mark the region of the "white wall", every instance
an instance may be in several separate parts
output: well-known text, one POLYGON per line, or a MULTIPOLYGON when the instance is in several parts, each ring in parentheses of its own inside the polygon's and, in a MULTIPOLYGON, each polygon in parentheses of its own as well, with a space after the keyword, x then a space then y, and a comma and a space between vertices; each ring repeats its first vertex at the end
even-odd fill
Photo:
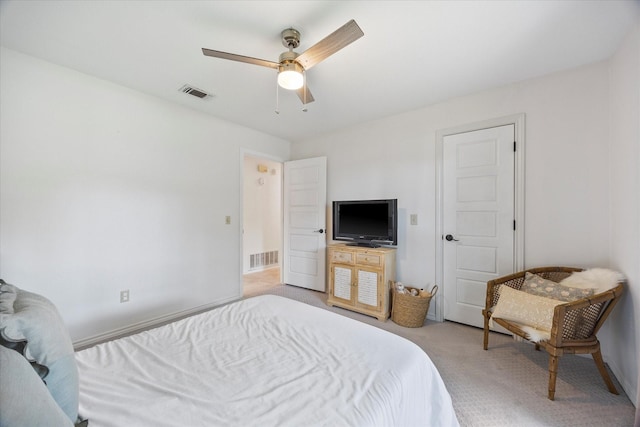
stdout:
POLYGON ((528 267, 560 263, 579 266, 606 264, 608 259, 608 185, 607 159, 608 114, 607 63, 598 64, 484 92, 354 127, 313 140, 297 142, 292 145, 292 157, 296 159, 324 155, 328 157, 328 200, 351 198, 398 197, 400 214, 399 223, 400 233, 398 273, 400 280, 410 283, 432 282, 435 278, 435 247, 438 240, 435 235, 435 153, 436 131, 464 124, 520 113, 526 113, 526 225, 525 262, 528 267), (408 226, 408 215, 418 213, 418 226, 408 226))
POLYGON ((271 160, 246 155, 244 161, 243 224, 243 273, 264 270, 264 268, 258 268, 250 269, 250 255, 278 250, 278 264, 273 265, 279 265, 282 259, 281 249, 282 243, 282 163, 271 160), (258 165, 266 166, 267 172, 258 172, 258 165))
MULTIPOLYGON (((611 88, 610 115, 610 189, 611 193, 610 216, 610 244, 612 268, 625 272, 628 280, 627 292, 605 326, 607 333, 602 335, 602 345, 606 348, 614 348, 620 351, 610 351, 609 363, 622 373, 617 377, 627 383, 625 389, 632 390, 634 378, 640 377, 640 282, 640 27, 638 23, 612 59, 609 79, 611 88)), ((636 383, 636 393, 629 393, 631 398, 636 398, 636 408, 640 408, 640 392, 636 383)))
MULTIPOLYGON (((407 283, 422 284, 435 282, 435 250, 440 241, 436 235, 435 212, 436 193, 435 166, 436 131, 466 124, 522 113, 526 114, 525 195, 525 267, 560 265, 583 267, 606 267, 614 264, 610 257, 611 190, 609 160, 609 62, 603 62, 455 99, 422 109, 360 125, 315 139, 293 143, 292 159, 324 155, 328 158, 328 200, 352 198, 398 197, 400 213, 397 279, 407 283), (418 213, 418 226, 408 225, 408 215, 418 213)), ((635 344, 616 340, 615 344, 604 346, 603 353, 629 393, 635 397, 636 378, 624 376, 636 372, 628 366, 637 362, 635 344)), ((620 311, 626 330, 634 330, 632 313, 620 311)), ((638 193, 627 193, 628 187, 616 198, 637 200, 638 193)), ((635 153, 634 166, 638 167, 638 157, 635 153)))
POLYGON ((59 307, 75 341, 153 318, 238 298, 241 294, 240 236, 241 150, 249 149, 288 159, 290 142, 267 135, 3 48, 0 52, 0 190, 0 274, 5 281, 47 296, 59 307), (119 291, 130 289, 130 303, 119 304, 119 291), (224 225, 227 214, 233 219, 231 225, 224 225))

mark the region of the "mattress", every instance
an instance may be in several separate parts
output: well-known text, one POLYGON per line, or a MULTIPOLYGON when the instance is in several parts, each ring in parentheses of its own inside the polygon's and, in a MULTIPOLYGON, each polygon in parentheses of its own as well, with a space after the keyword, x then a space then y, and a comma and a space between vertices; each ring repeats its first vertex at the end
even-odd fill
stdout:
POLYGON ((457 426, 458 422, 447 390, 436 368, 422 349, 402 337, 326 310, 281 297, 266 295, 247 299, 138 334, 104 343, 76 353, 80 380, 80 415, 88 419, 92 427, 123 426, 310 426, 314 425, 347 426, 457 426))

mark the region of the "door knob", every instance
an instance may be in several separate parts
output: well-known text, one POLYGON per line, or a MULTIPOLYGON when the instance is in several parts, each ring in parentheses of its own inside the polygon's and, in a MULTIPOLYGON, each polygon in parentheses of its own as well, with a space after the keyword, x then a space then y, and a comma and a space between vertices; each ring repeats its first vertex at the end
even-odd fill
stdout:
POLYGON ((318 229, 320 230, 315 230, 315 232, 317 232, 321 234, 325 233, 324 232, 324 230, 322 229, 318 229))
POLYGON ((459 240, 454 238, 451 234, 447 234, 445 237, 446 240, 449 241, 459 241, 459 240))

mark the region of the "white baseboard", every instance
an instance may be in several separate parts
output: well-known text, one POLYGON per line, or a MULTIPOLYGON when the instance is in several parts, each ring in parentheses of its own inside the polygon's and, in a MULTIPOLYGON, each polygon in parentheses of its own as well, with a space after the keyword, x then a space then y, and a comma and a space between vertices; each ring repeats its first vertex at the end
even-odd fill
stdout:
POLYGON ((112 340, 117 338, 135 333, 192 315, 238 300, 240 298, 235 297, 207 304, 181 311, 172 313, 129 325, 73 342, 73 346, 75 351, 81 350, 103 342, 112 340))
POLYGON ((614 363, 609 362, 605 358, 604 362, 605 361, 616 378, 622 387, 624 392, 630 400, 633 405, 637 408, 636 403, 637 389, 638 385, 631 383, 629 379, 624 377, 622 370, 614 363))

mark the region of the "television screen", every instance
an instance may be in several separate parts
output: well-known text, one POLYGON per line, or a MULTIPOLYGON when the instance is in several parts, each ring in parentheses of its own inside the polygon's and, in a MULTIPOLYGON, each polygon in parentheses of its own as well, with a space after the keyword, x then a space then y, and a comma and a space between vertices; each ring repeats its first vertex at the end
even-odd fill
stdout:
POLYGON ((397 199, 387 199, 385 200, 367 200, 333 201, 333 239, 350 241, 354 244, 365 246, 378 246, 382 244, 397 245, 397 199))

